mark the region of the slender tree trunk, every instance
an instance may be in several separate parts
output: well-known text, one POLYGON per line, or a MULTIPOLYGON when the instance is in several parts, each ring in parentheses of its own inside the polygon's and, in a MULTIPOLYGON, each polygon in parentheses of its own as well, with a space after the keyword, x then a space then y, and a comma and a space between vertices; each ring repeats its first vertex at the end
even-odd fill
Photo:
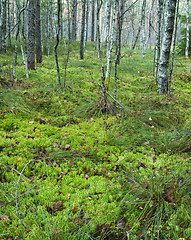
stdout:
POLYGON ((189 0, 187 0, 186 15, 186 21, 187 19, 186 24, 186 46, 185 53, 185 57, 188 58, 189 56, 188 51, 189 53, 189 0))
POLYGON ((101 53, 100 45, 101 47, 100 40, 101 42, 100 35, 100 28, 99 24, 100 12, 102 4, 102 0, 100 3, 100 0, 97 0, 97 25, 96 23, 97 27, 97 34, 96 32, 97 38, 97 43, 98 55, 101 63, 102 77, 102 92, 103 102, 102 111, 104 114, 107 110, 107 98, 106 94, 105 79, 105 71, 102 58, 101 53))
POLYGON ((58 8, 57 16, 58 20, 57 29, 56 39, 56 43, 54 47, 55 57, 56 65, 57 69, 58 83, 60 88, 62 87, 61 84, 60 75, 60 71, 58 59, 57 52, 57 48, 59 44, 60 27, 60 15, 61 5, 60 0, 57 0, 58 8))
POLYGON ((7 2, 6 0, 2 0, 1 3, 1 21, 0 19, 1 23, 0 34, 1 40, 0 38, 1 44, 1 52, 6 52, 6 29, 7 21, 6 23, 7 17, 7 2))
POLYGON ((40 0, 36 0, 36 61, 37 63, 41 63, 42 61, 42 51, 41 36, 41 24, 40 9, 41 9, 40 5, 40 3, 41 5, 40 0))
POLYGON ((8 43, 10 49, 11 47, 11 22, 10 7, 10 0, 8 0, 7 5, 8 11, 7 12, 8 16, 6 17, 8 17, 7 21, 8 33, 8 41, 9 45, 8 43))
POLYGON ((60 5, 60 36, 62 40, 63 38, 63 4, 62 0, 61 0, 60 5))
POLYGON ((146 0, 143 0, 142 7, 142 34, 141 38, 142 48, 142 58, 144 58, 145 54, 145 46, 146 42, 145 29, 145 18, 146 4, 146 0))
POLYGON ((84 41, 85 25, 85 16, 86 4, 86 0, 83 0, 82 3, 82 17, 81 30, 81 34, 80 49, 80 59, 83 59, 84 57, 84 41))
POLYGON ((169 61, 170 51, 172 40, 174 26, 175 12, 177 0, 168 0, 167 5, 167 13, 165 21, 164 37, 162 45, 159 68, 158 73, 158 88, 159 94, 162 94, 168 91, 168 71, 169 61))
POLYGON ((52 10, 53 6, 52 0, 49 0, 48 13, 48 21, 47 32, 48 30, 47 35, 47 53, 48 57, 50 53, 50 44, 53 32, 52 20, 53 18, 52 10))
POLYGON ((77 27, 76 29, 77 25, 77 0, 72 0, 72 35, 71 37, 72 41, 76 41, 76 33, 77 27))
POLYGON ((162 20, 163 4, 163 0, 158 0, 158 14, 157 27, 156 38, 156 42, 155 59, 155 72, 156 80, 157 82, 158 73, 159 61, 161 49, 161 30, 162 20))
POLYGON ((67 11, 68 25, 68 38, 70 41, 71 37, 71 26, 70 13, 70 9, 69 0, 67 0, 67 11))
POLYGON ((91 20, 92 18, 91 27, 91 41, 94 42, 94 38, 95 26, 95 0, 92 0, 92 13, 91 17, 92 15, 91 20))
POLYGON ((174 34, 173 43, 172 58, 170 69, 169 79, 168 84, 168 95, 170 95, 171 81, 172 74, 173 70, 174 61, 175 49, 176 44, 177 28, 178 21, 179 5, 179 0, 177 0, 176 15, 175 21, 174 34))
POLYGON ((87 42, 88 38, 88 34, 89 20, 89 0, 86 0, 86 25, 85 38, 85 42, 87 42))
POLYGON ((117 22, 117 26, 116 43, 116 54, 117 58, 116 60, 118 65, 120 63, 121 51, 121 39, 122 31, 124 16, 124 10, 125 0, 121 0, 120 4, 119 6, 119 1, 117 1, 118 9, 117 22))
POLYGON ((34 0, 29 0, 28 17, 28 50, 27 63, 28 69, 35 69, 35 11, 36 1, 34 0))
POLYGON ((110 40, 108 35, 107 46, 107 63, 106 78, 108 78, 109 74, 110 65, 111 59, 111 54, 113 47, 114 31, 115 24, 116 8, 116 0, 114 0, 114 8, 113 12, 112 23, 110 35, 110 40))

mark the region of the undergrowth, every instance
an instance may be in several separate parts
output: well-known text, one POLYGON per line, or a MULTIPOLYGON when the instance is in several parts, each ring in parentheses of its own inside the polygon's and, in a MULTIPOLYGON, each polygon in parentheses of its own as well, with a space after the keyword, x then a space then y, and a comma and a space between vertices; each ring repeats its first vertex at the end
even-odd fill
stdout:
MULTIPOLYGON (((2 84, 0 91, 0 207, 0 239, 7 239, 133 239, 191 239, 191 210, 190 206, 191 198, 191 189, 190 126, 191 122, 190 115, 190 83, 191 75, 186 72, 189 62, 181 58, 176 61, 170 96, 158 95, 155 79, 152 73, 153 53, 148 51, 144 60, 138 50, 132 54, 123 48, 121 63, 119 67, 117 99, 122 106, 115 105, 108 95, 108 101, 110 113, 103 114, 101 110, 102 102, 102 93, 98 84, 101 80, 100 63, 92 43, 88 43, 84 60, 79 60, 78 51, 79 43, 75 41, 71 47, 69 64, 67 70, 66 87, 60 90, 57 83, 57 75, 53 55, 44 58, 43 63, 38 65, 35 71, 29 71, 29 80, 25 80, 25 70, 20 54, 18 59, 17 76, 17 83, 8 87, 2 84)), ((13 66, 13 58, 8 54, 1 57, 4 74, 3 79, 11 83, 11 73, 13 66)), ((111 75, 106 81, 107 90, 112 96, 115 88, 113 67, 111 64, 111 75)), ((67 48, 63 45, 60 50, 61 79, 64 79, 64 64, 67 48)), ((106 54, 102 48, 102 55, 106 54)))

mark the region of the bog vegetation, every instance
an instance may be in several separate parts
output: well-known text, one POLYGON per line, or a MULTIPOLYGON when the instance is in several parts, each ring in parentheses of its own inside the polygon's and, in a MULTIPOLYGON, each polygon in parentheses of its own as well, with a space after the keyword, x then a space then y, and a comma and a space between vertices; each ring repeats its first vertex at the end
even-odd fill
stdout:
MULTIPOLYGON (((55 64, 54 55, 44 56, 42 64, 38 64, 35 70, 29 72, 29 81, 25 76, 25 68, 20 52, 18 58, 18 66, 16 72, 17 81, 11 82, 11 75, 14 60, 11 50, 1 56, 0 119, 0 239, 92 239, 161 239, 191 239, 191 151, 190 128, 191 74, 188 73, 189 61, 177 56, 175 63, 170 96, 158 95, 157 86, 153 72, 153 49, 147 50, 144 60, 141 56, 141 52, 138 48, 132 53, 122 48, 121 64, 118 69, 118 86, 117 99, 121 105, 113 101, 111 97, 107 95, 108 108, 107 113, 102 114, 102 90, 98 84, 101 80, 101 66, 92 42, 87 44, 84 60, 79 59, 79 42, 73 42, 70 49, 70 58, 67 69, 66 78, 64 69, 67 55, 67 45, 59 45, 59 57, 61 81, 65 87, 59 88, 57 80, 57 70, 55 64)), ((114 74, 114 65, 111 65, 110 75, 106 80, 106 88, 108 93, 114 96, 115 83, 114 74)), ((102 56, 107 55, 103 47, 102 56)))

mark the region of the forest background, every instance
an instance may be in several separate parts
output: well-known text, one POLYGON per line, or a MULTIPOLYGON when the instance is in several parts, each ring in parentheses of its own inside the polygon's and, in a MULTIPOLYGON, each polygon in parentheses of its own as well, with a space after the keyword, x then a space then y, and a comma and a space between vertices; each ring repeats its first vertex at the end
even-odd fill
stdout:
POLYGON ((191 184, 190 127, 191 123, 190 112, 191 89, 190 84, 190 57, 191 51, 190 28, 190 2, 181 0, 128 0, 86 0, 58 1, 46 0, 0 0, 0 158, 0 239, 7 239, 165 239, 191 239, 191 184))

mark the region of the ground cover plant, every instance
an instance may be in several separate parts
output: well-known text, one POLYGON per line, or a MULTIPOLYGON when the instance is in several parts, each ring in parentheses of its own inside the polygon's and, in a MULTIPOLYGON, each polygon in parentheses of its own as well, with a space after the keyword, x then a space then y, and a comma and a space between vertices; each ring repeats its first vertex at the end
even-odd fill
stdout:
MULTIPOLYGON (((191 187, 190 124, 191 76, 188 72, 189 66, 189 61, 177 56, 172 81, 172 90, 170 96, 158 95, 155 79, 152 73, 153 65, 153 51, 148 49, 145 59, 141 59, 141 53, 138 49, 132 53, 123 49, 121 63, 118 70, 119 75, 117 99, 123 107, 114 104, 112 100, 108 95, 108 104, 110 112, 103 114, 101 109, 102 93, 98 84, 101 80, 100 62, 94 49, 93 43, 87 43, 84 60, 79 60, 78 51, 79 43, 75 42, 70 53, 70 60, 68 64, 65 88, 59 89, 57 82, 57 73, 53 55, 44 58, 43 62, 37 66, 35 70, 29 72, 29 80, 26 80, 24 67, 21 55, 18 56, 17 79, 16 83, 11 82, 11 73, 13 66, 13 59, 11 54, 1 55, 1 63, 4 73, 1 77, 0 100, 0 214, 0 239, 139 239, 191 239, 191 187)), ((66 57, 67 47, 59 45, 59 59, 61 70, 61 80, 65 77, 64 64, 66 57)), ((106 81, 106 89, 113 96, 115 87, 113 65, 110 76, 106 81)), ((102 55, 106 54, 103 48, 102 55)))

